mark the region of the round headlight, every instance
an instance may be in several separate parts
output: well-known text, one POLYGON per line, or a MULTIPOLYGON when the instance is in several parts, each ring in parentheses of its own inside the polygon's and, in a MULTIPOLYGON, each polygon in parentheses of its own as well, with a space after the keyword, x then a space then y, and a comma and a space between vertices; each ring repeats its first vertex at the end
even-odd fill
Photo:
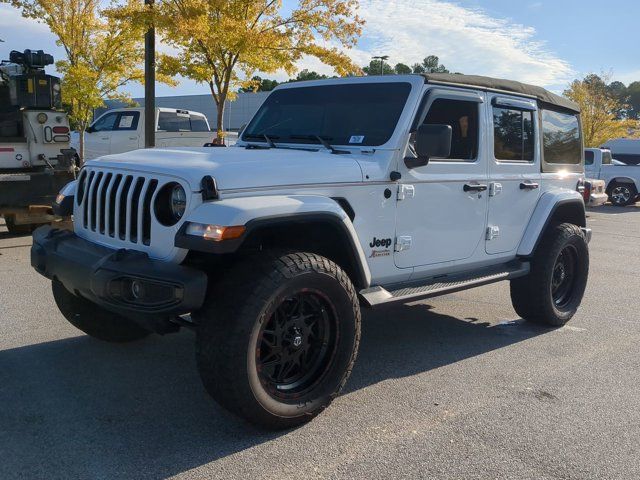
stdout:
POLYGON ((156 219, 163 225, 168 226, 172 226, 179 222, 184 215, 186 210, 187 199, 185 190, 178 182, 172 182, 164 185, 158 192, 156 196, 154 208, 156 219))
POLYGON ((41 124, 43 124, 47 122, 48 118, 47 114, 43 112, 39 112, 37 116, 37 121, 41 124))
POLYGON ((180 220, 184 214, 186 207, 186 193, 184 189, 181 185, 175 185, 172 189, 170 197, 170 207, 172 215, 176 222, 180 220))

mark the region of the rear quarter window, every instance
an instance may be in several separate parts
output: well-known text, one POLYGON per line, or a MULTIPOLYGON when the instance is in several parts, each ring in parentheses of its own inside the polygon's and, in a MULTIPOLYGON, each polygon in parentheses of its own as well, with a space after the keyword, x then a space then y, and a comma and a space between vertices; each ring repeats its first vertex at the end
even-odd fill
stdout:
POLYGON ((543 155, 544 153, 543 171, 545 165, 548 170, 557 170, 556 166, 579 166, 582 162, 582 141, 579 116, 575 114, 566 113, 550 110, 542 110, 543 155))

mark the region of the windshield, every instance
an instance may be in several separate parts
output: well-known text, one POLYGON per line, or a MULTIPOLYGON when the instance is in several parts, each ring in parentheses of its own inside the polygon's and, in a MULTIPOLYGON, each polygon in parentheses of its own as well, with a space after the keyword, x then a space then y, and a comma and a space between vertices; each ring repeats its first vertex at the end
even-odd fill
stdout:
POLYGON ((266 135, 274 142, 319 144, 318 136, 333 145, 370 146, 378 146, 387 142, 393 133, 411 89, 411 84, 402 82, 394 83, 384 83, 365 83, 317 86, 313 87, 287 88, 274 91, 266 100, 243 133, 242 139, 251 142, 267 142, 266 135))

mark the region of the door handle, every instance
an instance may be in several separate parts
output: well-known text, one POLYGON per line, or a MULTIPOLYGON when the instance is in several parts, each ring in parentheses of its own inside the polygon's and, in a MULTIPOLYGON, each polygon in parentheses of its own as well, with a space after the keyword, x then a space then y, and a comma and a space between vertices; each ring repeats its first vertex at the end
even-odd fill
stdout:
POLYGON ((138 137, 129 137, 129 140, 138 140, 138 137))
POLYGON ((520 189, 523 190, 531 190, 539 188, 539 184, 538 183, 530 182, 523 182, 521 183, 520 184, 520 189))
POLYGON ((101 140, 109 140, 109 137, 101 137, 101 140))
POLYGON ((489 186, 482 184, 465 184, 463 188, 464 191, 467 192, 473 191, 474 192, 482 192, 487 190, 489 186))

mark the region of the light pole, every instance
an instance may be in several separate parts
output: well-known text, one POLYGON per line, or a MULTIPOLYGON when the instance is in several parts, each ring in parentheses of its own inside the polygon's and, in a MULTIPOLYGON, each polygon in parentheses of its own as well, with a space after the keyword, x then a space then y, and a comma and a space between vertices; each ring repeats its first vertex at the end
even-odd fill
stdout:
MULTIPOLYGON (((145 92, 145 100, 144 104, 145 118, 145 148, 153 148, 155 145, 155 131, 156 127, 155 110, 155 28, 151 25, 145 34, 145 65, 144 72, 145 84, 144 88, 145 92)), ((148 8, 153 8, 154 0, 144 0, 146 5, 151 6, 148 8)))
POLYGON ((379 60, 380 64, 380 75, 384 75, 383 70, 384 62, 390 57, 387 55, 383 55, 385 56, 373 56, 372 58, 375 60, 379 60))

